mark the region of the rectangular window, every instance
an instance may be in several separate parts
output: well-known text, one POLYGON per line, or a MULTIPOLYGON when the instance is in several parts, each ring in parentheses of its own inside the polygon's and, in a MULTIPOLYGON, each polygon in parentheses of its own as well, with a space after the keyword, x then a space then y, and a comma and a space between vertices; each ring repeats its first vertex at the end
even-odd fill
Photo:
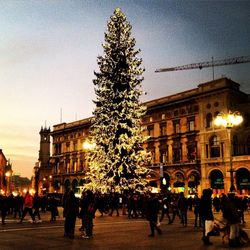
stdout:
POLYGON ((148 134, 150 137, 154 137, 154 125, 153 127, 152 125, 148 127, 148 134))
POLYGON ((180 133, 180 124, 178 123, 176 123, 174 127, 174 130, 175 134, 180 133))
POLYGON ((179 119, 177 120, 173 120, 173 128, 174 132, 173 130, 174 134, 176 134, 181 132, 180 129, 180 120, 179 119))
POLYGON ((211 158, 220 157, 220 148, 218 147, 211 147, 210 156, 211 158))
POLYGON ((191 120, 188 122, 189 128, 188 127, 189 131, 194 131, 195 129, 195 125, 194 120, 191 120))
POLYGON ((75 173, 77 170, 77 163, 76 160, 73 164, 74 170, 75 173))
POLYGON ((166 134, 166 124, 164 123, 165 124, 161 124, 160 127, 160 136, 165 136, 166 134))
POLYGON ((166 150, 160 151, 160 162, 164 164, 168 162, 168 155, 167 148, 166 150))

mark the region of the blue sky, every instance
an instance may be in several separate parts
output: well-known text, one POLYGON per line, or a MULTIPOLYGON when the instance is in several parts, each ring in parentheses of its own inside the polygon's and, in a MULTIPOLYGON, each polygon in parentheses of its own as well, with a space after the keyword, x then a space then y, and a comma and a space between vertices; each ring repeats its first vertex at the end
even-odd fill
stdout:
MULTIPOLYGON (((96 59, 103 51, 101 45, 104 41, 104 34, 108 20, 116 7, 120 7, 133 27, 132 34, 137 42, 136 47, 141 49, 140 57, 146 70, 144 76, 143 89, 148 94, 143 97, 143 101, 150 100, 194 88, 200 83, 212 80, 212 69, 180 71, 165 73, 154 73, 155 69, 211 60, 213 56, 215 60, 239 56, 250 55, 250 1, 191 1, 131 0, 123 1, 93 0, 89 1, 45 0, 41 1, 23 0, 0 0, 0 82, 1 86, 0 97, 0 146, 7 158, 11 160, 14 171, 24 176, 31 177, 33 167, 38 158, 39 144, 39 132, 42 125, 52 126, 60 122, 60 112, 62 108, 62 122, 69 122, 91 116, 94 107, 92 101, 95 97, 92 81, 94 77, 93 71, 98 69, 96 59)), ((250 93, 250 63, 215 68, 215 78, 226 76, 240 83, 242 90, 250 93)))

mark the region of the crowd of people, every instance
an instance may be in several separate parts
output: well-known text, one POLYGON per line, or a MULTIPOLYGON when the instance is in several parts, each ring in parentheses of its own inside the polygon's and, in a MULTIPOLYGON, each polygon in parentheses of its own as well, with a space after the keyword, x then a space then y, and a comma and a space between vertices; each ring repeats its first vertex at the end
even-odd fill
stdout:
POLYGON ((15 197, 12 193, 8 196, 4 195, 0 195, 0 209, 2 222, 2 226, 6 224, 5 220, 7 215, 9 216, 13 216, 13 218, 18 220, 19 223, 22 223, 28 212, 32 223, 38 222, 42 222, 40 212, 44 212, 48 211, 51 213, 51 217, 50 221, 53 222, 55 221, 58 214, 58 201, 54 197, 40 196, 36 193, 32 196, 28 190, 23 197, 23 195, 19 194, 15 197))
POLYGON ((187 227, 189 218, 188 215, 193 214, 194 218, 193 227, 198 228, 203 228, 203 235, 202 240, 206 246, 212 244, 210 237, 214 235, 214 213, 222 213, 222 220, 219 222, 229 228, 229 246, 234 247, 241 245, 240 236, 240 225, 245 223, 244 213, 249 209, 250 202, 247 197, 242 198, 230 193, 226 195, 222 194, 220 197, 216 196, 212 198, 212 189, 204 189, 201 198, 197 195, 185 197, 183 192, 179 193, 151 194, 129 193, 125 195, 115 193, 109 194, 94 194, 89 190, 83 191, 80 199, 76 198, 74 193, 71 189, 63 195, 62 202, 58 202, 54 197, 38 196, 37 192, 34 196, 27 192, 24 196, 18 195, 14 197, 13 195, 8 196, 0 195, 0 208, 2 220, 2 225, 5 225, 5 219, 7 215, 13 216, 21 224, 28 213, 32 223, 41 222, 41 213, 47 211, 51 214, 50 222, 55 222, 58 215, 58 205, 63 205, 64 229, 64 236, 74 240, 75 234, 75 227, 77 218, 81 219, 81 225, 80 229, 82 238, 88 239, 93 237, 93 221, 97 210, 101 216, 118 216, 123 215, 128 217, 128 219, 145 218, 149 221, 150 237, 154 237, 156 231, 160 236, 163 230, 159 226, 166 216, 168 226, 172 224, 178 219, 177 223, 181 223, 183 227, 187 227))

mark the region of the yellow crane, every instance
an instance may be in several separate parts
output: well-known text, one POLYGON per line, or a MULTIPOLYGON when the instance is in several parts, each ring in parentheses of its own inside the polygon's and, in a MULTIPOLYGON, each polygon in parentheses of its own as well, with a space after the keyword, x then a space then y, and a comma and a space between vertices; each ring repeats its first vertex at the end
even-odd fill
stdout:
POLYGON ((209 67, 221 66, 234 64, 249 63, 250 61, 250 56, 239 56, 241 57, 237 57, 220 60, 213 60, 213 56, 212 59, 212 61, 208 61, 196 63, 186 64, 187 65, 173 67, 167 68, 160 68, 155 70, 156 73, 165 72, 176 71, 180 70, 184 70, 197 69, 195 68, 201 69, 209 67))

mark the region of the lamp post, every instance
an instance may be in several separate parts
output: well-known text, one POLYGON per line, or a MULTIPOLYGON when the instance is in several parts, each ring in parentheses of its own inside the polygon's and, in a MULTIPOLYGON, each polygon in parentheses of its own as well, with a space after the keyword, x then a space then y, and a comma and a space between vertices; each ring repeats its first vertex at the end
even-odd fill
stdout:
POLYGON ((49 175, 49 192, 52 192, 53 190, 53 176, 51 175, 49 175))
POLYGON ((222 126, 226 128, 227 129, 229 145, 229 162, 230 182, 230 192, 232 192, 236 191, 236 189, 234 185, 234 177, 233 173, 235 172, 232 165, 232 148, 231 135, 231 131, 233 127, 237 126, 242 123, 243 119, 243 118, 239 112, 237 111, 233 112, 229 111, 228 113, 222 113, 222 112, 218 114, 214 121, 214 124, 217 126, 222 126))

